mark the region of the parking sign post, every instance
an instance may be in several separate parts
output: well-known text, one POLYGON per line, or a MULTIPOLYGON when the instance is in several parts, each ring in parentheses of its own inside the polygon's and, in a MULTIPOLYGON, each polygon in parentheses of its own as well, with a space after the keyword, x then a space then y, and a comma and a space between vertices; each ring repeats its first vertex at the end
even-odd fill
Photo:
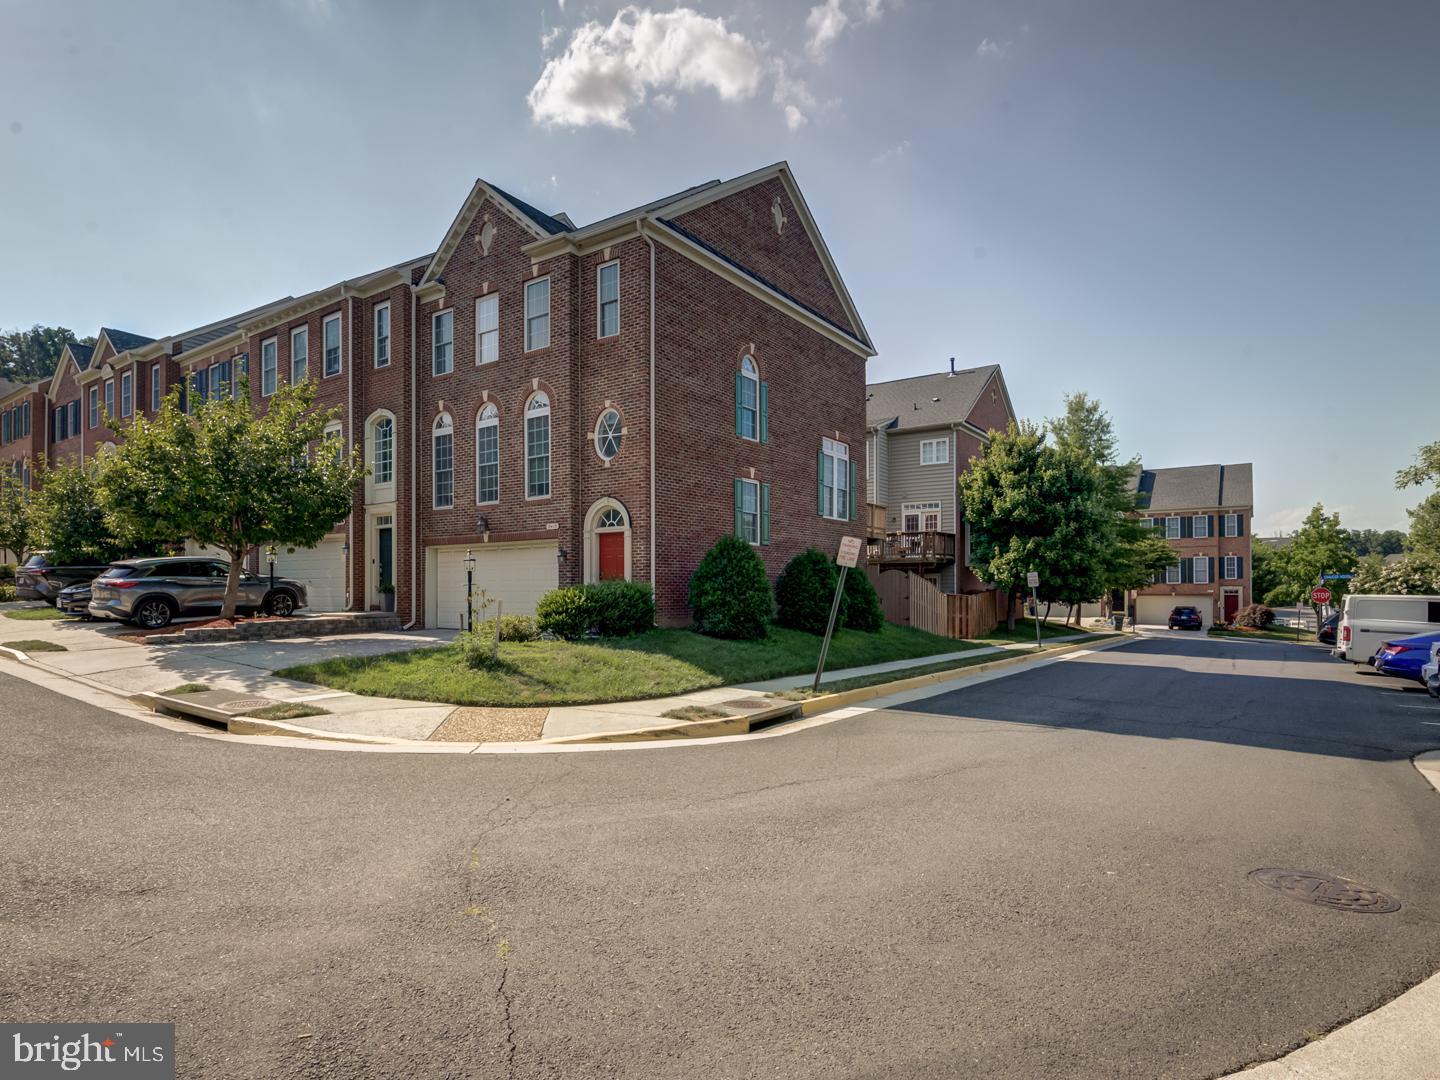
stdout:
POLYGON ((1038 596, 1037 592, 1040 579, 1038 572, 1032 571, 1027 573, 1027 585, 1031 588, 1032 594, 1033 615, 1036 629, 1036 644, 1037 650, 1041 649, 1040 619, 1038 609, 1038 596))
POLYGON ((857 565, 862 542, 859 537, 842 537, 836 559, 840 567, 840 571, 825 634, 823 639, 816 670, 812 685, 812 693, 818 691, 841 600, 848 570, 857 565))

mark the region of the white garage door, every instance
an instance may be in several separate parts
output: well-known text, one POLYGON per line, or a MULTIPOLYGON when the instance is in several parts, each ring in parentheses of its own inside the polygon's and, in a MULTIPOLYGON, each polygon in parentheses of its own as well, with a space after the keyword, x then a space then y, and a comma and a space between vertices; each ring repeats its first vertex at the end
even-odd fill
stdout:
MULTIPOLYGON (((518 546, 472 547, 476 563, 473 586, 478 608, 479 594, 483 589, 487 598, 500 600, 505 614, 533 615, 540 597, 558 586, 558 547, 553 543, 518 546)), ((467 603, 466 590, 465 547, 433 547, 427 549, 427 626, 463 630, 467 603)))
POLYGON ((195 557, 210 557, 219 559, 228 563, 231 557, 224 551, 199 544, 191 540, 186 540, 184 547, 184 555, 195 557))
POLYGON ((1179 606, 1193 606, 1200 612, 1204 627, 1208 629, 1213 621, 1213 598, 1207 595, 1189 596, 1178 595, 1174 596, 1142 596, 1137 598, 1136 619, 1137 624, 1165 626, 1173 608, 1179 606))
MULTIPOLYGON (((308 598, 307 612, 341 611, 345 609, 345 563, 342 537, 325 538, 316 548, 289 548, 283 545, 276 545, 275 573, 277 578, 286 577, 300 581, 306 585, 308 598)), ((268 575, 268 566, 262 553, 258 572, 262 577, 268 575)))

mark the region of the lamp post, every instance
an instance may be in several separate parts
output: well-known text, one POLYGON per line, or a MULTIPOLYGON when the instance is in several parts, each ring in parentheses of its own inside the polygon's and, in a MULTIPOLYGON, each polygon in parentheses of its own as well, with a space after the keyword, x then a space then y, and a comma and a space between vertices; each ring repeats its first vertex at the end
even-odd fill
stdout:
POLYGON ((467 578, 467 620, 466 627, 467 631, 473 631, 473 574, 476 564, 472 549, 467 548, 464 562, 467 578))
POLYGON ((269 573, 269 584, 272 592, 275 586, 275 572, 276 548, 272 545, 266 548, 266 557, 269 573))

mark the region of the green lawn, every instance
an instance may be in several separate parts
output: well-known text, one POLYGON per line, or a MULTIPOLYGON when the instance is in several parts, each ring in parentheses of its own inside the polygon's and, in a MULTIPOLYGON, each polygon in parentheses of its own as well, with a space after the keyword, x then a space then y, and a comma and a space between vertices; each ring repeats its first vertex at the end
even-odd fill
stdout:
POLYGON ((21 639, 3 643, 9 647, 25 653, 50 652, 68 651, 64 645, 48 641, 35 639, 21 639))
POLYGON ((1212 628, 1208 631, 1210 636, 1228 638, 1271 640, 1314 644, 1316 640, 1314 632, 1302 628, 1298 631, 1294 628, 1274 628, 1262 630, 1231 630, 1212 628))
MULTIPOLYGON (((500 644, 500 666, 490 670, 468 668, 455 645, 370 657, 352 657, 286 668, 279 675, 361 694, 443 702, 469 706, 533 706, 586 704, 669 696, 707 688, 805 673, 817 664, 819 636, 773 627, 769 638, 756 642, 719 641, 687 630, 657 629, 634 638, 575 643, 554 641, 500 644)), ((888 623, 880 632, 836 631, 826 665, 831 670, 977 648, 980 644, 941 637, 888 623)))
POLYGON ((64 613, 48 606, 36 608, 25 608, 3 612, 6 618, 22 621, 56 620, 69 617, 64 613))
MULTIPOLYGON (((1027 618, 1018 618, 1015 631, 1007 631, 1003 623, 988 635, 977 640, 978 644, 987 645, 1004 644, 1035 641, 1035 621, 1027 618)), ((1041 625, 1041 640, 1052 638, 1090 632, 1085 630, 1063 625, 1059 620, 1063 618, 1063 613, 1057 613, 1049 623, 1041 625)))

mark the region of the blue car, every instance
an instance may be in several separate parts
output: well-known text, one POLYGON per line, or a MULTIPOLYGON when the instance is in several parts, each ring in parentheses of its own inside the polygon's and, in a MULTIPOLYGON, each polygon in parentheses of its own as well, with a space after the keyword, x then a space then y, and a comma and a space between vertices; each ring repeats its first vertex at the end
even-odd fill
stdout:
POLYGON ((1385 642, 1377 650, 1374 659, 1374 667, 1379 673, 1422 682, 1421 668, 1430 660, 1431 646, 1440 640, 1440 633, 1429 633, 1385 642))

